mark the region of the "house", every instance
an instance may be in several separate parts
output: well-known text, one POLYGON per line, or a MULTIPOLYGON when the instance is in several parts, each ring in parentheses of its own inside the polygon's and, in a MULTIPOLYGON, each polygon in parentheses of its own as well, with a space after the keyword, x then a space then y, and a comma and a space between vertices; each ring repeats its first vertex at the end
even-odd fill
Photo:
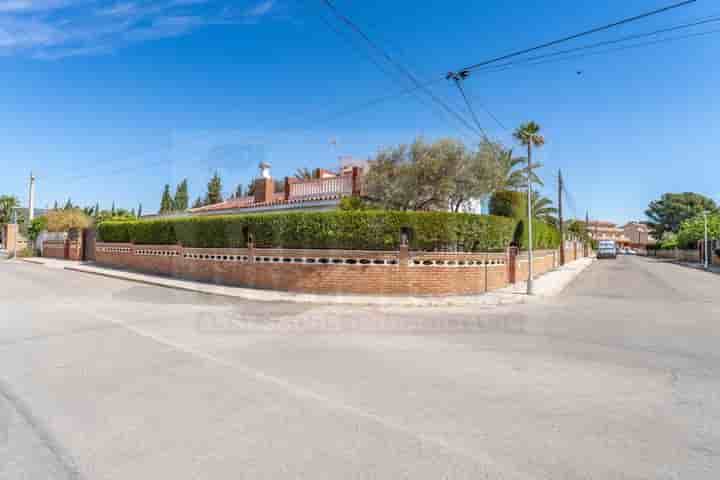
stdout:
POLYGON ((625 235, 625 231, 623 228, 619 227, 615 223, 606 221, 591 221, 586 225, 591 238, 596 241, 605 240, 614 240, 619 248, 623 248, 628 247, 631 243, 629 238, 625 235))
POLYGON ((275 191, 275 182, 271 174, 271 165, 263 162, 259 166, 259 174, 254 183, 254 191, 252 195, 238 198, 233 198, 223 202, 192 209, 187 212, 194 216, 268 212, 296 210, 304 210, 319 211, 336 209, 343 197, 354 196, 360 196, 362 192, 362 167, 345 165, 337 173, 323 169, 315 169, 310 180, 285 177, 283 191, 279 192, 275 191))
POLYGON ((652 245, 656 243, 656 241, 651 234, 647 224, 640 222, 633 222, 628 223, 622 227, 624 234, 628 239, 632 248, 638 248, 642 249, 647 248, 648 245, 652 245))

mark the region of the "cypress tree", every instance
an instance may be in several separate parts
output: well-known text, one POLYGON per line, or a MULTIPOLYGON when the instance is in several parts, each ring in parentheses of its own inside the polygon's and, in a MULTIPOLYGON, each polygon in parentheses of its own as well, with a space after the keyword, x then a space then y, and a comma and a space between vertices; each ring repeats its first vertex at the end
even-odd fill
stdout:
POLYGON ((139 218, 143 217, 142 216, 142 203, 140 203, 138 207, 137 216, 139 218))
POLYGON ((186 178, 177 186, 174 201, 174 210, 179 211, 184 211, 188 209, 189 205, 188 182, 186 178))
POLYGON ((219 203, 223 201, 222 192, 222 181, 217 171, 214 175, 208 184, 208 188, 206 198, 206 204, 210 205, 219 203))
POLYGON ((173 199, 170 193, 170 185, 166 183, 163 193, 161 201, 160 212, 162 214, 168 213, 174 211, 173 199))

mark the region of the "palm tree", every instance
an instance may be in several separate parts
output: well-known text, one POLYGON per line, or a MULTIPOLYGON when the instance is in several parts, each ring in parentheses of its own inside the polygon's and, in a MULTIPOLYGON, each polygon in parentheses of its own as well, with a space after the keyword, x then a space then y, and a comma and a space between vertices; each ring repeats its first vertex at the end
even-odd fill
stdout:
POLYGON ((514 138, 522 145, 527 147, 527 172, 526 177, 527 181, 528 217, 528 271, 527 294, 532 296, 533 290, 533 270, 532 266, 533 262, 532 241, 532 182, 533 169, 532 158, 532 151, 533 147, 540 148, 545 144, 545 139, 540 133, 541 127, 536 123, 531 121, 520 125, 513 134, 514 138))
POLYGON ((20 205, 17 197, 8 195, 2 195, 0 198, 0 224, 10 223, 12 220, 13 210, 20 205))
POLYGON ((532 207, 534 218, 549 224, 556 225, 558 223, 556 215, 558 214, 558 209, 553 206, 553 202, 548 197, 541 196, 538 192, 533 192, 533 198, 532 207))
POLYGON ((304 167, 303 168, 299 168, 295 171, 294 177, 299 180, 308 180, 312 179, 312 173, 308 168, 304 167))
MULTIPOLYGON (((491 141, 486 139, 481 143, 478 151, 478 155, 481 161, 491 164, 493 173, 496 176, 493 181, 495 190, 509 190, 518 191, 526 187, 526 171, 525 166, 527 162, 527 158, 514 156, 514 149, 505 149, 501 143, 491 141)), ((533 183, 538 185, 543 186, 541 179, 533 172, 532 179, 533 183)), ((536 163, 532 165, 532 170, 542 167, 541 164, 536 163)))

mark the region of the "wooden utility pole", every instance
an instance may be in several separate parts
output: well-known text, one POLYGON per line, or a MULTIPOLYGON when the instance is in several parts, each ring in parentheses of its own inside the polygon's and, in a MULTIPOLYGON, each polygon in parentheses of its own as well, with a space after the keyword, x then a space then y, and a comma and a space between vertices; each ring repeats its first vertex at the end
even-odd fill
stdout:
POLYGON ((563 180, 561 170, 558 170, 558 206, 559 226, 561 243, 560 244, 560 266, 565 265, 565 237, 564 232, 563 209, 563 180))

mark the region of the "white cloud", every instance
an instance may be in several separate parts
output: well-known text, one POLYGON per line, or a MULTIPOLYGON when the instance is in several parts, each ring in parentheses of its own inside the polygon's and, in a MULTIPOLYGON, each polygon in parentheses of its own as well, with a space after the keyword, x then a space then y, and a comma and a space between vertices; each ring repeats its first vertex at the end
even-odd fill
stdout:
POLYGON ((271 14, 275 6, 275 0, 266 0, 242 11, 233 6, 234 0, 177 0, 119 1, 102 3, 97 0, 0 0, 0 55, 25 55, 40 59, 55 59, 72 56, 107 54, 129 44, 185 35, 199 28, 220 24, 241 24, 256 21, 271 14))
POLYGON ((267 14, 272 10, 275 5, 275 0, 266 0, 250 8, 244 14, 249 17, 258 17, 263 16, 267 14))

